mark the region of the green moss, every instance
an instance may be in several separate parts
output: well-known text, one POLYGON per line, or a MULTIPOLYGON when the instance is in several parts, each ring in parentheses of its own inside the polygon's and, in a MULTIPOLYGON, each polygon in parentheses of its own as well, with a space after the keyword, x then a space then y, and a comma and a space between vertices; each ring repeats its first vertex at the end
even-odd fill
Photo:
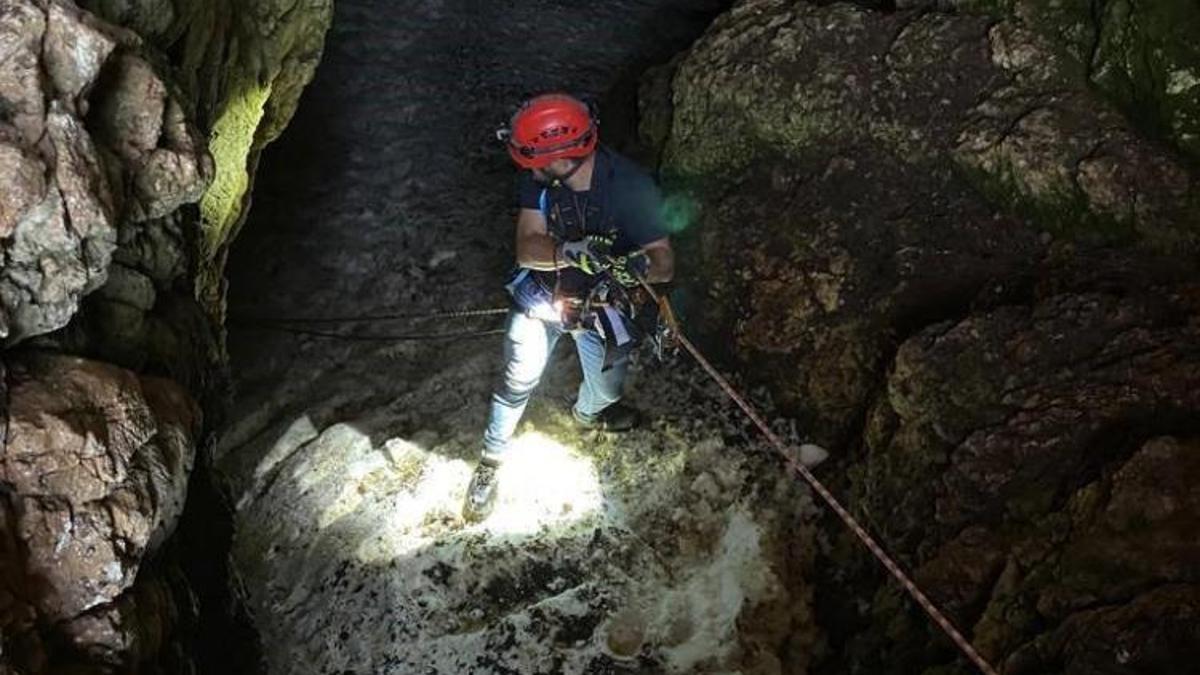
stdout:
POLYGON ((684 175, 730 176, 744 173, 756 159, 766 153, 799 156, 816 149, 825 139, 861 127, 843 114, 833 114, 843 107, 836 101, 822 99, 819 91, 790 96, 780 95, 785 86, 765 86, 763 93, 740 91, 704 92, 703 98, 675 109, 703 111, 704 117, 694 120, 688 113, 677 116, 673 124, 674 132, 665 156, 666 162, 674 171, 684 175), (754 103, 739 100, 753 94, 754 103), (703 143, 694 141, 702 137, 703 143))
MULTIPOLYGON (((675 178, 688 179, 704 176, 727 176, 739 174, 748 167, 756 154, 750 133, 740 124, 713 125, 709 118, 695 118, 685 112, 677 115, 674 124, 675 131, 664 152, 664 164, 675 178), (718 128, 725 133, 717 133, 718 128)), ((739 120, 743 117, 742 111, 726 108, 724 113, 716 113, 728 121, 739 120)), ((705 110, 709 106, 694 106, 698 110, 705 110)))
POLYGON ((1098 214, 1090 208, 1085 195, 1073 182, 1064 181, 1048 189, 1037 191, 1024 179, 1029 169, 1019 170, 1003 158, 993 158, 992 165, 986 168, 964 161, 959 156, 958 166, 967 180, 992 202, 1032 221, 1056 237, 1101 244, 1130 243, 1136 239, 1134 224, 1120 222, 1112 217, 1098 214))
POLYGON ((1200 26, 1200 4, 1192 0, 1060 0, 1054 3, 1043 0, 962 0, 956 4, 963 10, 1016 18, 1048 38, 1074 58, 1094 86, 1116 104, 1142 131, 1172 143, 1192 158, 1200 161, 1200 42, 1197 31, 1200 26))
POLYGON ((1150 132, 1173 141, 1194 158, 1200 159, 1200 39, 1200 4, 1192 0, 1111 0, 1104 7, 1092 68, 1093 82, 1122 105, 1136 122, 1150 132))
POLYGON ((254 140, 264 116, 264 108, 271 94, 271 86, 251 86, 231 97, 215 122, 210 135, 209 150, 214 159, 216 169, 215 178, 200 202, 204 241, 203 260, 211 261, 217 250, 224 242, 241 217, 250 183, 250 155, 254 147, 254 140))

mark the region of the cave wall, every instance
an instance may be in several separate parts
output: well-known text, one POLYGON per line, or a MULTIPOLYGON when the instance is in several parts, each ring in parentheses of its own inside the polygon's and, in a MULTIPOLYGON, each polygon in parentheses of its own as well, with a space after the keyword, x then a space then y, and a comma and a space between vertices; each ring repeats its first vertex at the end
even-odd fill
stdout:
MULTIPOLYGON (((1071 3, 1032 3, 901 2, 897 12, 851 4, 749 0, 739 3, 671 67, 651 72, 642 83, 643 135, 660 153, 680 249, 683 310, 692 329, 727 353, 729 365, 765 385, 816 441, 838 449, 840 471, 824 473, 990 659, 1012 672, 1124 672, 1182 662, 1194 654, 1198 548, 1184 534, 1200 515, 1186 479, 1197 463, 1200 307, 1195 262, 1200 231, 1200 179, 1188 154, 1196 105, 1194 46, 1168 14, 1187 15, 1195 4, 1071 3)), ((953 649, 831 522, 834 543, 820 567, 829 571, 818 619, 832 637, 828 672, 933 672, 954 660, 953 649)))
POLYGON ((185 502, 189 475, 225 404, 221 315, 224 252, 247 208, 258 153, 283 130, 315 68, 331 15, 330 1, 272 2, 131 1, 3 0, 0 11, 0 180, 6 187, 0 198, 0 335, 2 341, 4 444, 0 460, 3 559, 0 563, 0 665, 29 673, 105 667, 105 672, 138 672, 156 664, 172 672, 186 672, 190 658, 175 626, 194 618, 197 600, 168 551, 185 502))
POLYGON ((1040 34, 1052 44, 1070 67, 1080 73, 1095 89, 1122 110, 1144 133, 1169 143, 1194 159, 1200 158, 1200 46, 1195 39, 1200 20, 1200 5, 1190 0, 1159 0, 1152 2, 1133 0, 1065 0, 1058 2, 1040 2, 1036 0, 900 0, 896 5, 902 9, 948 9, 1003 17, 1040 34))
POLYGON ((86 0, 81 4, 99 15, 138 32, 170 60, 170 68, 198 125, 206 131, 207 148, 214 165, 213 177, 198 202, 199 226, 193 250, 194 293, 210 316, 219 323, 224 314, 224 265, 229 245, 248 212, 256 168, 263 148, 278 138, 294 114, 304 87, 311 81, 322 52, 325 34, 332 20, 332 0, 297 0, 287 3, 268 0, 199 2, 195 0, 86 0))

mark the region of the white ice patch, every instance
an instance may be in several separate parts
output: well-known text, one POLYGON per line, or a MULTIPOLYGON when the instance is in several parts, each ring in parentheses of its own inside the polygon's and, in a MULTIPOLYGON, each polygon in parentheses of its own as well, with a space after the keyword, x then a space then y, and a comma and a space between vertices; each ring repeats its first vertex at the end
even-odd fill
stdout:
POLYGON ((799 449, 799 460, 805 467, 812 468, 824 462, 829 456, 829 452, 822 447, 814 444, 802 444, 799 449))
MULTIPOLYGON (((256 593, 256 608, 272 671, 298 674, 348 670, 385 675, 509 672, 578 673, 616 661, 665 673, 768 673, 778 657, 769 648, 759 655, 759 644, 779 645, 779 624, 803 613, 804 597, 792 601, 777 575, 778 515, 757 505, 783 482, 724 446, 716 429, 693 432, 635 433, 618 437, 584 434, 546 423, 561 436, 531 430, 517 437, 499 475, 499 499, 491 515, 481 523, 465 523, 460 510, 476 464, 477 435, 472 432, 392 438, 379 447, 356 424, 334 424, 312 439, 311 423, 303 420, 285 429, 288 448, 267 465, 261 495, 239 514, 238 562, 256 593)), ((678 384, 664 384, 652 394, 669 402, 678 384)), ((799 493, 787 503, 798 510, 808 497, 799 493)), ((569 395, 577 383, 562 381, 559 394, 569 395)))

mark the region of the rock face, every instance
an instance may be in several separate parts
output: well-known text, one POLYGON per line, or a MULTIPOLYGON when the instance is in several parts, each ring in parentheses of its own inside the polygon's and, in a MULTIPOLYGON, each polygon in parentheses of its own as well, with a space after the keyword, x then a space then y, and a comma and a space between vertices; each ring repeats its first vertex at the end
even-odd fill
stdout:
POLYGON ((221 258, 212 254, 244 213, 257 152, 281 132, 319 58, 330 2, 82 2, 83 9, 68 0, 0 0, 0 255, 0 335, 6 348, 34 343, 42 356, 4 354, 10 366, 9 432, 0 456, 5 485, 0 630, 4 637, 0 667, 14 664, 31 673, 90 664, 125 673, 153 666, 177 673, 190 667, 175 630, 176 619, 194 620, 195 602, 177 563, 158 553, 178 520, 197 442, 203 437, 194 398, 215 417, 224 401, 220 325, 207 310, 220 305, 221 258), (220 234, 207 240, 207 207, 215 199, 222 204, 220 234), (254 114, 246 113, 247 91, 260 89, 253 102, 254 114), (87 355, 96 361, 81 361, 57 354, 87 355))
POLYGON ((890 515, 879 527, 901 550, 916 551, 917 572, 959 616, 979 618, 974 628, 980 645, 997 659, 1005 658, 1015 672, 1041 672, 1065 664, 1069 672, 1103 672, 1118 665, 1133 670, 1180 658, 1198 637, 1191 616, 1200 550, 1182 531, 1200 515, 1189 479, 1198 460, 1195 441, 1157 434, 1193 434, 1200 355, 1195 348, 1200 322, 1197 287, 1164 289, 1158 298, 1097 293, 1056 294, 1027 307, 1011 307, 928 328, 902 345, 888 376, 885 397, 872 410, 867 429, 867 464, 858 487, 864 509, 890 515), (1145 621, 1156 626, 1154 636, 1141 633, 1135 627, 1145 621), (1109 636, 1097 648, 1088 634, 1109 636))
MULTIPOLYGON (((1152 505, 1135 496, 1165 466, 1189 467, 1196 460, 1199 309, 1194 261, 1200 242, 1200 179, 1187 161, 1151 139, 1090 85, 1117 62, 1086 72, 1061 49, 1048 24, 1033 25, 1032 9, 1073 3, 1016 3, 1011 21, 965 11, 967 3, 919 3, 921 9, 881 12, 849 5, 750 0, 723 16, 678 64, 642 84, 646 137, 661 147, 664 168, 692 219, 679 219, 682 259, 700 259, 688 283, 690 325, 730 345, 735 363, 768 387, 813 437, 840 450, 849 477, 841 489, 990 659, 1013 672, 1126 672, 1184 660, 1193 648, 1196 550, 1176 528, 1200 518, 1185 482, 1168 482, 1152 505)), ((954 658, 921 615, 879 584, 877 571, 847 543, 823 563, 841 569, 818 612, 841 666, 868 672, 916 672, 954 658)), ((1129 17, 1106 19, 1104 33, 1147 36, 1148 26, 1129 17)), ((1158 54, 1138 68, 1178 69, 1158 54)), ((1180 120, 1198 110, 1173 99, 1180 120)))
POLYGON ((1200 47, 1195 40, 1195 27, 1200 24, 1200 6, 1186 0, 1165 0, 1149 3, 1124 0, 1039 2, 1035 0, 898 0, 899 8, 941 8, 1009 17, 1022 26, 1043 35, 1073 60, 1078 71, 1129 115, 1139 127, 1174 144, 1194 158, 1200 155, 1200 47))
POLYGON ((169 94, 163 80, 138 52, 138 39, 133 35, 97 20, 66 2, 11 1, 4 5, 0 21, 6 70, 0 85, 7 112, 0 120, 0 177, 7 186, 0 211, 0 236, 6 262, 0 280, 0 330, 7 344, 64 327, 78 308, 81 297, 103 285, 123 226, 162 216, 200 198, 213 170, 197 130, 186 121, 179 100, 169 94))
MULTIPOLYGON (((154 654, 160 644, 141 644, 137 632, 162 632, 169 627, 168 617, 131 591, 144 558, 154 553, 173 529, 182 511, 200 423, 199 408, 180 387, 166 379, 144 378, 105 364, 66 356, 32 355, 7 360, 6 369, 7 428, 0 477, 7 487, 5 506, 12 533, 23 543, 16 585, 6 585, 5 594, 13 601, 5 631, 18 632, 37 626, 58 625, 46 638, 66 639, 78 656, 119 663, 154 654), (140 613, 144 621, 140 626, 122 620, 123 615, 140 613)), ((36 658, 20 667, 38 668, 36 658)), ((53 655, 60 664, 64 654, 53 655)))
POLYGON ((301 92, 313 77, 332 17, 332 0, 300 0, 288 4, 267 0, 85 0, 79 4, 114 22, 135 30, 163 52, 177 54, 180 84, 201 126, 208 132, 208 148, 215 162, 215 174, 200 203, 202 239, 199 243, 198 293, 213 316, 220 318, 223 304, 223 266, 228 246, 248 211, 255 172, 262 149, 280 135, 295 111, 301 92))

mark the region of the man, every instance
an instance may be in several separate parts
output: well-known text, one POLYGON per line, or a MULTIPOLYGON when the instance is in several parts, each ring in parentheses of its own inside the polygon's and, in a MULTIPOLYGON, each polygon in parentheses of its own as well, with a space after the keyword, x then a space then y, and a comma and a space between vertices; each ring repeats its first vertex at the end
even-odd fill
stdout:
POLYGON ((559 93, 541 95, 524 102, 502 133, 513 161, 523 169, 517 183, 516 253, 518 272, 508 287, 515 301, 506 327, 504 380, 493 395, 481 459, 467 491, 464 515, 472 521, 486 517, 494 505, 497 487, 496 472, 557 340, 566 332, 574 338, 584 378, 571 413, 582 428, 622 431, 635 427, 638 413, 620 403, 628 356, 619 343, 629 332, 609 303, 594 302, 599 292, 614 298, 645 280, 652 283, 667 282, 673 277, 674 255, 661 220, 661 197, 651 177, 631 161, 598 144, 598 122, 591 108, 577 98, 559 93))

